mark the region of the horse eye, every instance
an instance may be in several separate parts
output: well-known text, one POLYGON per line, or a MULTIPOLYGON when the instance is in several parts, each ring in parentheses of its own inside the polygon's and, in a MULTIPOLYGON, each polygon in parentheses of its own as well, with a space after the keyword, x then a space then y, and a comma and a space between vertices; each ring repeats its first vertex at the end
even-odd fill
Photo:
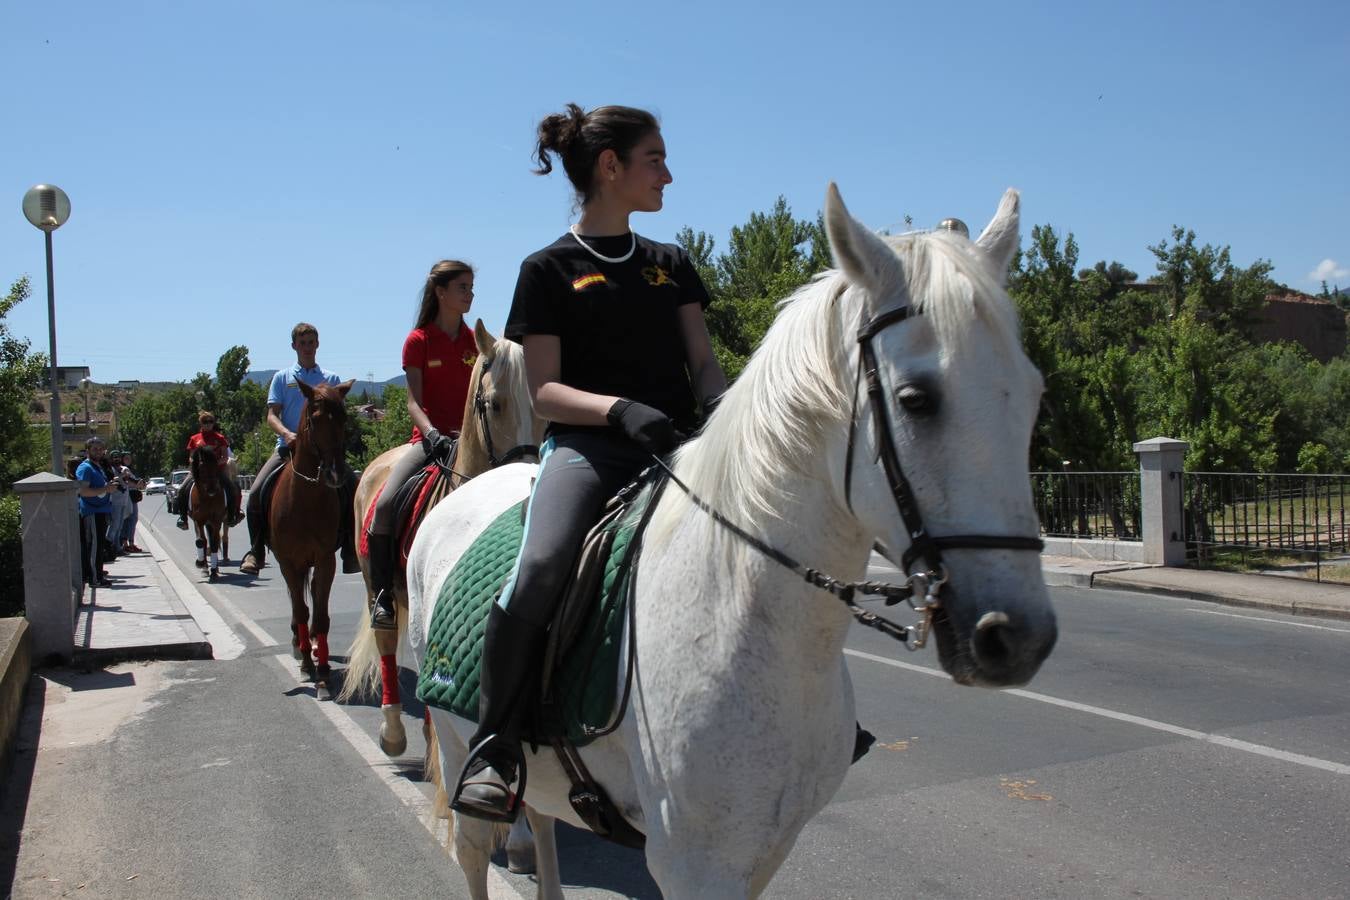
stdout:
POLYGON ((494 413, 499 413, 502 409, 502 403, 498 400, 494 399, 491 403, 491 407, 494 413))
POLYGON ((925 416, 934 414, 937 410, 937 398, 922 387, 912 384, 908 384, 899 388, 896 393, 899 404, 908 412, 917 416, 925 416))

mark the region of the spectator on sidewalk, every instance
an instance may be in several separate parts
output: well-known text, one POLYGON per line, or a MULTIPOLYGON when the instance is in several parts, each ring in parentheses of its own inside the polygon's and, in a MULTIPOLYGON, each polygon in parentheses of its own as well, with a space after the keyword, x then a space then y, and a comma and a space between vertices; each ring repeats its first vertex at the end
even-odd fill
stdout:
POLYGON ((135 544, 134 540, 136 527, 139 519, 139 506, 144 496, 145 480, 138 477, 132 469, 132 452, 122 450, 122 466, 119 474, 131 503, 131 509, 123 524, 120 536, 120 548, 125 553, 140 553, 145 552, 135 544))
POLYGON ((112 585, 104 570, 105 557, 103 536, 106 532, 112 512, 112 502, 108 495, 116 491, 117 486, 109 481, 100 463, 105 453, 105 447, 101 439, 93 436, 86 441, 86 458, 76 469, 77 490, 81 521, 81 561, 83 580, 87 585, 108 586, 112 585))
POLYGON ((124 525, 132 510, 132 504, 125 483, 121 478, 122 462, 122 454, 120 450, 113 450, 106 455, 104 470, 109 481, 117 485, 116 490, 108 495, 112 505, 112 510, 106 533, 106 537, 114 555, 124 554, 121 537, 124 525))

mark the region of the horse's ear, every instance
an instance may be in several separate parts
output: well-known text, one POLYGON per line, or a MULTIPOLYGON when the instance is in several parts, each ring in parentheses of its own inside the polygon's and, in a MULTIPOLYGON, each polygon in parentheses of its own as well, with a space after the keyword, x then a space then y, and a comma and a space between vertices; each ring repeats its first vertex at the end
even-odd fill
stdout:
POLYGON ((354 385, 355 383, 355 379, 351 379, 336 386, 336 389, 341 396, 345 397, 354 385))
POLYGON ((862 287, 874 298, 879 299, 887 293, 904 288, 903 268, 894 250, 879 237, 852 217, 845 206, 836 185, 832 181, 828 186, 825 204, 825 227, 836 265, 849 281, 862 287))
POLYGON ((295 383, 302 393, 306 400, 311 400, 314 395, 314 391, 313 387, 302 381, 297 379, 295 383))
POLYGON ((977 245, 986 253, 994 270, 995 276, 1001 284, 1006 282, 1009 266, 1019 244, 1020 202, 1020 195, 1015 189, 1009 188, 1005 193, 993 218, 976 241, 977 245))
POLYGON ((496 344, 496 340, 487 330, 481 318, 478 318, 474 328, 475 341, 480 355, 486 357, 491 357, 496 344))

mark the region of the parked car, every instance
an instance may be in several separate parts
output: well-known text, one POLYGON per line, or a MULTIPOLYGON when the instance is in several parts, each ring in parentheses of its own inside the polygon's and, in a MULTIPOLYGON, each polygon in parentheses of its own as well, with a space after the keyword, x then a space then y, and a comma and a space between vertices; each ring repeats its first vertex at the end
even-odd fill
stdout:
POLYGON ((158 476, 154 476, 147 479, 144 494, 161 494, 166 492, 166 480, 162 477, 158 476))
POLYGON ((176 507, 176 497, 179 489, 190 473, 188 469, 177 469, 172 471, 169 481, 166 486, 165 496, 168 507, 172 512, 176 507))

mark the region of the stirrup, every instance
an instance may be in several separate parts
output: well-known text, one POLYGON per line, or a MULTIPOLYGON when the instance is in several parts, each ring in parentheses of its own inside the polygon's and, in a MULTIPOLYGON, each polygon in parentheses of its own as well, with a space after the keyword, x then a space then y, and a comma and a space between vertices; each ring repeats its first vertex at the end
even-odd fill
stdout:
POLYGON ((488 736, 470 751, 457 780, 455 790, 450 802, 450 808, 464 815, 493 822, 514 823, 518 815, 526 788, 527 770, 523 753, 516 748, 513 761, 516 769, 515 790, 511 791, 511 783, 503 777, 506 804, 502 807, 473 805, 465 802, 461 796, 470 779, 489 769, 501 776, 501 772, 483 758, 483 753, 495 743, 501 743, 496 734, 488 736), (480 760, 487 764, 483 769, 470 775, 469 769, 480 760))
POLYGON ((371 609, 370 622, 373 630, 382 631, 397 630, 397 615, 394 605, 393 591, 387 588, 381 590, 377 595, 371 609), (385 602, 381 603, 382 598, 385 602))

